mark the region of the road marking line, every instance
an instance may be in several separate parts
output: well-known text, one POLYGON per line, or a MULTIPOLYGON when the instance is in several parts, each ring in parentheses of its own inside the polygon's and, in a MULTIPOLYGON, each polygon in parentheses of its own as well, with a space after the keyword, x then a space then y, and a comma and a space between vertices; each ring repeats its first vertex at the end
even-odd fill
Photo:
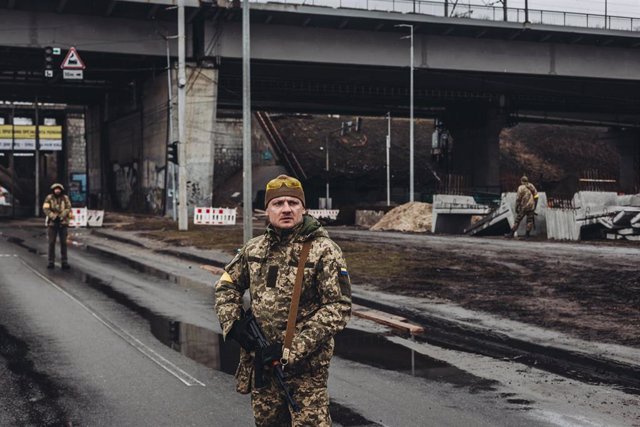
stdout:
POLYGON ((62 293, 81 307, 90 314, 97 320, 137 350, 165 370, 177 378, 187 386, 199 386, 206 387, 206 385, 177 366, 162 356, 133 336, 107 319, 102 317, 92 310, 82 302, 36 270, 20 258, 20 261, 31 271, 47 283, 62 293))

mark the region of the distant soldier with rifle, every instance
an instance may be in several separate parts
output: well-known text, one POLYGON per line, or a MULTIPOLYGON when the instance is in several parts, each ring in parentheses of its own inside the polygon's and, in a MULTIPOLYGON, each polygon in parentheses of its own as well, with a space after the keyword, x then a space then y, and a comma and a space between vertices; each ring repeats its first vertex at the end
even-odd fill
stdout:
POLYGON ((513 237, 522 220, 526 215, 526 237, 529 237, 531 231, 534 227, 535 216, 539 195, 534 185, 528 181, 527 175, 521 178, 521 184, 518 188, 516 196, 516 212, 517 216, 513 225, 509 233, 506 234, 505 237, 513 237))
POLYGON ((217 315, 226 338, 232 338, 241 345, 240 363, 236 373, 238 393, 250 393, 256 426, 330 426, 329 398, 327 390, 328 370, 334 347, 333 336, 345 327, 351 313, 351 288, 349 275, 340 249, 316 220, 305 214, 305 197, 301 183, 297 179, 281 174, 266 185, 265 206, 269 224, 264 234, 247 242, 227 267, 215 289, 217 315), (251 309, 245 313, 242 304, 242 297, 247 289, 251 298, 251 309))
POLYGON ((47 226, 48 234, 48 263, 47 268, 51 269, 54 268, 56 240, 59 236, 61 252, 61 265, 62 269, 69 269, 67 254, 67 231, 71 214, 72 205, 67 195, 64 194, 64 188, 62 184, 58 183, 54 183, 51 187, 52 193, 47 196, 43 204, 43 211, 46 216, 45 222, 47 226))

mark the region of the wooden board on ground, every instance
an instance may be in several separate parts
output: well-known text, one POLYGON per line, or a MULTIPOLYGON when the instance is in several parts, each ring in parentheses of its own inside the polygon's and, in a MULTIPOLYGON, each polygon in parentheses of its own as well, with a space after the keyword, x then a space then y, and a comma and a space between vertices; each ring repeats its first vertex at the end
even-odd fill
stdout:
POLYGON ((406 318, 399 316, 383 312, 378 310, 370 309, 354 304, 352 307, 352 315, 369 320, 403 331, 408 332, 412 335, 418 335, 424 333, 424 327, 410 323, 409 323, 406 318))

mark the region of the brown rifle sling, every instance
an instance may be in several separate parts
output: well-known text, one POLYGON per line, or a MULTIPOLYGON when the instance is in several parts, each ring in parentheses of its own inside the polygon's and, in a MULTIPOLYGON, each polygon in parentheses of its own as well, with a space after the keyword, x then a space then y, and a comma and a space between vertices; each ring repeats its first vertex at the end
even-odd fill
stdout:
POLYGON ((301 293, 302 283, 304 276, 304 268, 312 243, 311 239, 303 243, 302 249, 300 255, 291 301, 283 349, 281 363, 283 366, 287 364, 291 346, 294 334, 300 297, 301 293))

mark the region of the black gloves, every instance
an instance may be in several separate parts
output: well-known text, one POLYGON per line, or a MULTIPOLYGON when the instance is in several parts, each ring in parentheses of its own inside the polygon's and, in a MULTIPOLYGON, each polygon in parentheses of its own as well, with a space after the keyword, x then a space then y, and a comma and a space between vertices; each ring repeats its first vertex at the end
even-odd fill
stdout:
POLYGON ((255 339, 252 335, 248 329, 248 323, 247 318, 242 318, 234 322, 227 336, 231 337, 233 339, 240 344, 242 348, 249 352, 256 350, 257 344, 255 339))
POLYGON ((282 355, 282 345, 277 343, 271 344, 263 349, 259 349, 256 353, 256 358, 261 361, 263 365, 273 367, 275 362, 279 363, 282 355))

